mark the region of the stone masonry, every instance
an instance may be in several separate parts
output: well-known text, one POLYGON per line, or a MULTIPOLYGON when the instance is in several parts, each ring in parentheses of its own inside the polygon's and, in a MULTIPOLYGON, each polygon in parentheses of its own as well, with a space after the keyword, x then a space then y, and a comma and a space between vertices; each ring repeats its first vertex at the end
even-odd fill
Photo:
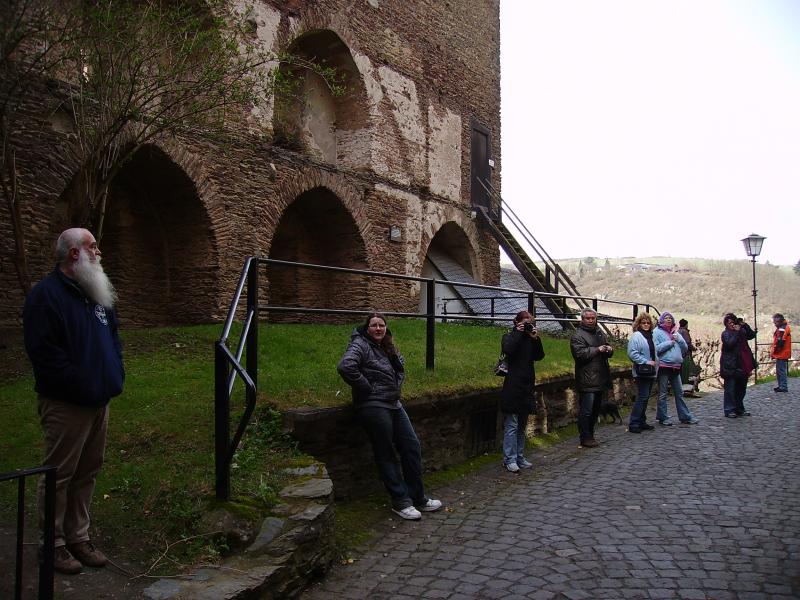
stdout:
MULTIPOLYGON (((481 454, 498 452, 502 443, 503 415, 499 408, 499 387, 468 394, 423 398, 404 404, 421 443, 425 471, 436 471, 448 468, 481 454)), ((303 451, 325 464, 334 485, 336 498, 354 498, 382 489, 373 464, 372 452, 366 435, 357 423, 352 405, 334 408, 297 408, 284 412, 284 425, 303 451)), ((575 422, 578 409, 578 400, 574 385, 574 377, 570 375, 544 379, 536 383, 537 410, 528 422, 528 436, 550 432, 575 422)), ((609 392, 609 399, 621 406, 628 406, 635 395, 635 385, 629 369, 619 368, 613 375, 613 387, 609 392)))
MULTIPOLYGON (((265 47, 326 60, 345 78, 347 93, 334 98, 313 75, 301 74, 303 100, 278 97, 269 108, 245 116, 236 144, 223 147, 182 135, 163 140, 141 149, 113 182, 102 246, 107 271, 119 287, 119 313, 125 325, 209 322, 224 317, 245 256, 252 255, 420 276, 426 253, 446 224, 464 234, 460 260, 472 266, 474 279, 491 285, 499 282, 498 246, 471 218, 471 135, 475 122, 489 131, 490 157, 495 160, 494 186, 500 186, 499 0, 374 0, 355 2, 348 0, 293 1, 257 0, 253 16, 254 34, 265 47), (400 227, 400 242, 388 240, 391 226, 400 227)), ((67 225, 64 192, 78 168, 72 146, 74 138, 64 90, 56 83, 44 82, 29 95, 11 137, 16 150, 26 249, 34 283, 52 269, 52 247, 57 233, 67 225)), ((419 285, 389 281, 365 282, 351 276, 321 277, 278 267, 269 274, 275 301, 329 307, 417 311, 419 285)), ((17 326, 23 300, 9 253, 0 256, 0 328, 17 326)), ((1 212, 0 235, 11 240, 10 218, 1 212)))

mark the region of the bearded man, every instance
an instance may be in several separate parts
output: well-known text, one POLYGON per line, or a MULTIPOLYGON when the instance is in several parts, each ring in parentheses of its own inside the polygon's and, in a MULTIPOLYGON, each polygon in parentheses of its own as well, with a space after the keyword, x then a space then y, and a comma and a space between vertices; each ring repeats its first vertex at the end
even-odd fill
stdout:
MULTIPOLYGON (((88 230, 73 228, 62 232, 56 244, 57 264, 54 271, 36 285, 26 299, 23 315, 25 346, 33 367, 38 403, 38 412, 45 440, 45 456, 43 464, 56 466, 55 549, 55 569, 61 573, 74 574, 82 571, 82 565, 101 567, 107 563, 106 556, 93 545, 89 533, 89 509, 96 479, 102 465, 105 449, 109 401, 122 392, 124 374, 117 319, 113 309, 117 295, 100 264, 101 253, 94 237, 88 230)), ((39 519, 42 526, 44 509, 44 479, 39 484, 39 519)))

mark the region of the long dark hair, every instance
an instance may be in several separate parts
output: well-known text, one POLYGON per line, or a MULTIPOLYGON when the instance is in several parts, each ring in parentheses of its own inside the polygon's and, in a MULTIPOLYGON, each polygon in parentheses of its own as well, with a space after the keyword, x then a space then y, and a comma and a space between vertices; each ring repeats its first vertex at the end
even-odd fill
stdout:
POLYGON ((398 350, 393 341, 393 338, 389 331, 386 317, 383 313, 377 312, 368 313, 362 326, 360 329, 366 336, 367 334, 370 321, 374 318, 380 318, 387 326, 386 333, 385 335, 379 344, 381 348, 385 351, 388 356, 394 356, 398 354, 398 350))

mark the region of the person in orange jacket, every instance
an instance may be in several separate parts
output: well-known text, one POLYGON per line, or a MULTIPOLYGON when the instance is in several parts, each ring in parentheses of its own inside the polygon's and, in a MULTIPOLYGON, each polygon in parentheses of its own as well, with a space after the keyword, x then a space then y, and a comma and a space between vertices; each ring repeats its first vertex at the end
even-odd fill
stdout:
POLYGON ((791 329, 788 323, 782 314, 776 313, 773 317, 773 322, 776 328, 773 337, 773 342, 771 350, 771 358, 775 359, 776 363, 776 373, 778 386, 774 388, 774 392, 788 392, 788 363, 791 358, 792 351, 791 344, 791 329))

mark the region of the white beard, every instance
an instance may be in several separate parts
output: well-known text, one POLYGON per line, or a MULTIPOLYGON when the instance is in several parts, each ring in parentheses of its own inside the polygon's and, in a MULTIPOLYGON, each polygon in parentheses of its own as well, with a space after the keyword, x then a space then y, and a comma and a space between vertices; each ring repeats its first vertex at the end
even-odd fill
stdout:
POLYGON ((99 256, 95 261, 90 260, 87 250, 81 250, 78 260, 74 266, 74 276, 81 288, 88 297, 97 303, 109 309, 113 308, 117 298, 117 293, 113 285, 105 274, 101 265, 99 256))

